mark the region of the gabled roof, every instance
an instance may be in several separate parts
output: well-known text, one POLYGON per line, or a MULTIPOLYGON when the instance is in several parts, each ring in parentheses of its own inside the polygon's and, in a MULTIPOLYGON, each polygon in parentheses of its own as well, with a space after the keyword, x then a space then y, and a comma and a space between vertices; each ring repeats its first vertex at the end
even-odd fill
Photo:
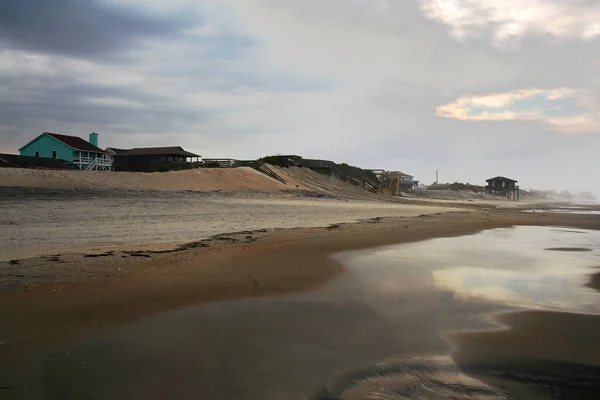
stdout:
POLYGON ((200 157, 202 156, 186 151, 178 146, 171 147, 158 147, 140 148, 136 148, 126 151, 117 155, 122 156, 150 156, 154 155, 163 156, 170 156, 174 155, 188 157, 200 157))
POLYGON ((108 153, 116 154, 120 154, 132 150, 130 149, 122 149, 111 147, 107 147, 105 151, 108 153))
POLYGON ((496 176, 498 177, 491 178, 486 180, 486 182, 495 181, 503 181, 518 182, 518 181, 508 178, 500 176, 496 176))
POLYGON ((76 150, 99 153, 105 153, 103 150, 91 144, 87 141, 79 137, 61 134, 52 133, 48 132, 45 132, 40 135, 18 150, 21 150, 29 145, 42 136, 45 135, 49 136, 59 141, 69 147, 76 150))

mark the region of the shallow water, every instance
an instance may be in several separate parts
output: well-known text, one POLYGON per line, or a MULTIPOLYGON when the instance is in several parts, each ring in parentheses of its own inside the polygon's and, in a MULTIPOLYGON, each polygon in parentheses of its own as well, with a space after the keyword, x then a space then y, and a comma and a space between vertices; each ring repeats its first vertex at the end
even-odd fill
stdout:
POLYGON ((468 329, 495 329, 487 316, 493 312, 522 309, 554 310, 600 314, 600 294, 584 286, 589 276, 600 263, 600 233, 593 231, 536 227, 517 227, 485 231, 471 236, 447 238, 336 255, 349 269, 348 275, 318 292, 275 298, 218 303, 174 311, 119 328, 107 334, 49 352, 40 363, 44 378, 39 384, 47 399, 177 398, 182 399, 485 399, 511 398, 513 394, 500 391, 464 374, 449 356, 450 345, 440 337, 440 333, 468 329), (544 250, 550 248, 587 248, 586 252, 544 250))
POLYGON ((584 207, 570 207, 566 208, 546 209, 534 209, 522 211, 529 213, 562 213, 572 214, 595 215, 600 215, 600 210, 588 209, 584 207))

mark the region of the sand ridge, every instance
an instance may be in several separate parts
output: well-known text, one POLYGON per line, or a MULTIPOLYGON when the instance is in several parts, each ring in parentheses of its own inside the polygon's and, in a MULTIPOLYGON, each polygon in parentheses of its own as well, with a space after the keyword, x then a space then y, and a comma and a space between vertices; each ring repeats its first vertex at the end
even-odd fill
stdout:
POLYGON ((285 185, 249 167, 242 167, 229 169, 197 169, 181 171, 161 172, 152 173, 52 170, 5 168, 0 168, 0 186, 11 187, 31 187, 57 189, 112 189, 169 191, 182 190, 200 191, 256 189, 265 191, 282 190, 287 189, 285 185))

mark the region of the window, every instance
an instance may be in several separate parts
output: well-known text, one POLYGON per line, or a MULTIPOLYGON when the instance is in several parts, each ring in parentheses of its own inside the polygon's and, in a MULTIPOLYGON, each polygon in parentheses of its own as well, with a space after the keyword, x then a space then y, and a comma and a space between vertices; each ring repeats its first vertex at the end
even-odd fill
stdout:
POLYGON ((35 152, 35 157, 38 157, 39 159, 39 152, 35 152))
POLYGON ((52 158, 55 159, 56 159, 57 155, 57 153, 54 149, 52 152, 52 158))
POLYGON ((505 188, 506 186, 506 181, 502 181, 502 187, 505 188))

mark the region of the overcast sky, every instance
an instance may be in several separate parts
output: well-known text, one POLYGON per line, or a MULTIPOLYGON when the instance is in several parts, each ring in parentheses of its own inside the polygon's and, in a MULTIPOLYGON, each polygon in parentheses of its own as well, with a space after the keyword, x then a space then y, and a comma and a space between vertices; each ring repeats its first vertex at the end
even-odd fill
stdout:
POLYGON ((425 183, 431 183, 439 169, 441 181, 483 183, 485 179, 499 174, 519 180, 522 188, 600 191, 600 2, 591 0, 59 0, 1 0, 0 5, 0 152, 13 152, 40 133, 46 131, 84 136, 93 131, 100 133, 100 147, 180 146, 208 157, 254 158, 271 154, 293 154, 410 173, 425 183))

